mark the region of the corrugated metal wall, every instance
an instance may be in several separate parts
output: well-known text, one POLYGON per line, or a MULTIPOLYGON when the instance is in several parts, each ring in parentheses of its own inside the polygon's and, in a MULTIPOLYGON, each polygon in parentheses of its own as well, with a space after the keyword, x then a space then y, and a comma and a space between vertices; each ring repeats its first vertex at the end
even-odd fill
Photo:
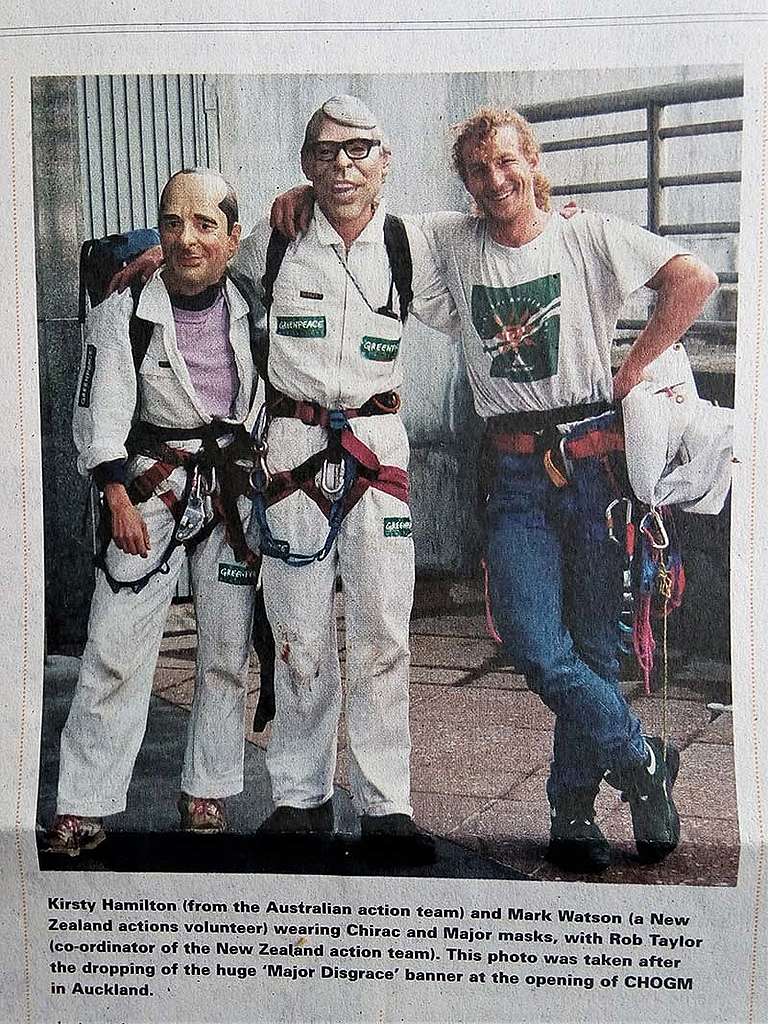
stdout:
POLYGON ((185 167, 208 166, 220 169, 219 124, 215 91, 205 80, 205 75, 126 76, 86 76, 78 79, 77 86, 83 205, 86 237, 98 237, 156 223, 159 194, 169 175, 185 167))

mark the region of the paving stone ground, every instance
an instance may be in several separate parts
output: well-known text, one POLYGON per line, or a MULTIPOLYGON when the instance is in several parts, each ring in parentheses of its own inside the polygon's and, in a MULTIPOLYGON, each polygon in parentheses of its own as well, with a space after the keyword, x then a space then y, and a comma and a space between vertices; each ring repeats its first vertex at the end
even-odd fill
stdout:
MULTIPOLYGON (((544 860, 548 829, 548 810, 544 790, 551 750, 552 715, 525 687, 524 680, 500 660, 472 591, 465 590, 449 599, 442 614, 419 614, 419 602, 412 623, 411 721, 413 806, 417 823, 436 834, 533 879, 580 879, 578 875, 562 873, 544 860)), ((599 823, 614 847, 614 862, 603 875, 582 877, 608 883, 735 885, 738 873, 739 845, 731 717, 728 711, 714 716, 706 707, 709 702, 730 703, 728 666, 710 660, 682 659, 672 651, 665 692, 646 693, 630 670, 622 686, 650 735, 665 732, 681 748, 681 773, 674 793, 683 824, 680 848, 659 866, 641 866, 634 855, 629 809, 606 784, 598 800, 599 823)), ((156 676, 155 693, 164 700, 185 708, 191 701, 195 644, 194 625, 188 606, 174 608, 156 676)), ((343 720, 341 722, 337 785, 347 788, 343 720)), ((253 659, 249 697, 249 722, 258 697, 258 666, 253 659)), ((248 735, 248 742, 264 749, 269 732, 248 735)), ((339 645, 343 665, 345 643, 343 616, 339 617, 339 645)))

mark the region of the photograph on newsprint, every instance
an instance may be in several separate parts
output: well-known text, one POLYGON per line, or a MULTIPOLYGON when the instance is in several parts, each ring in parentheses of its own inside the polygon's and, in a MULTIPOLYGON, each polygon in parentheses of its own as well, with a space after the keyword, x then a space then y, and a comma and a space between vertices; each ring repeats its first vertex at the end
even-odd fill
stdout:
POLYGON ((9 772, 0 793, 0 919, 7 948, 0 974, 0 1021, 23 1024, 215 1024, 219 1022, 655 1022, 757 1024, 766 1020, 765 639, 765 385, 768 114, 767 14, 671 4, 636 15, 626 3, 599 17, 577 3, 507 12, 492 3, 431 13, 343 3, 330 21, 318 5, 295 2, 282 9, 143 4, 107 14, 91 3, 53 14, 37 5, 0 19, 0 155, 6 186, 2 217, 4 487, 0 561, 5 581, 1 737, 9 772))

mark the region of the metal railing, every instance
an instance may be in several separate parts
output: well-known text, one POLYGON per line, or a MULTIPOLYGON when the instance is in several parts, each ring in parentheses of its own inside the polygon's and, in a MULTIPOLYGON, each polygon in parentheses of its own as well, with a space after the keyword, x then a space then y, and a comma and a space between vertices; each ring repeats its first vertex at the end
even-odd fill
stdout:
MULTIPOLYGON (((531 123, 553 122, 623 112, 645 111, 645 129, 571 138, 541 143, 542 152, 576 151, 591 148, 646 143, 646 176, 599 181, 578 181, 552 186, 552 196, 567 196, 642 190, 646 190, 647 228, 660 235, 739 235, 739 221, 665 223, 662 218, 663 190, 695 185, 714 185, 741 183, 739 168, 722 171, 671 175, 661 175, 662 144, 669 139, 742 132, 742 119, 714 120, 674 126, 662 126, 663 112, 668 107, 743 97, 743 79, 739 77, 654 86, 616 93, 595 95, 525 107, 521 111, 531 123)), ((688 332, 715 341, 735 341, 736 320, 710 320, 698 320, 688 332)), ((721 284, 738 285, 738 272, 722 271, 717 274, 721 284)), ((645 321, 619 320, 619 330, 640 330, 645 321)))

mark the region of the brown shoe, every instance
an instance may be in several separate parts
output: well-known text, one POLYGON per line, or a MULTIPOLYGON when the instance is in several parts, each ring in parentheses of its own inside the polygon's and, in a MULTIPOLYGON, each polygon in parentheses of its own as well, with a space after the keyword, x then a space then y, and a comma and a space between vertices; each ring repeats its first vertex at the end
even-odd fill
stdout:
POLYGON ((177 805, 181 816, 181 830, 202 834, 211 834, 224 832, 227 828, 223 799, 215 798, 195 797, 181 792, 177 805))
POLYGON ((100 845, 106 838, 101 819, 91 818, 68 814, 56 816, 50 828, 46 834, 42 848, 42 852, 59 854, 75 857, 79 856, 81 852, 91 850, 100 845))

